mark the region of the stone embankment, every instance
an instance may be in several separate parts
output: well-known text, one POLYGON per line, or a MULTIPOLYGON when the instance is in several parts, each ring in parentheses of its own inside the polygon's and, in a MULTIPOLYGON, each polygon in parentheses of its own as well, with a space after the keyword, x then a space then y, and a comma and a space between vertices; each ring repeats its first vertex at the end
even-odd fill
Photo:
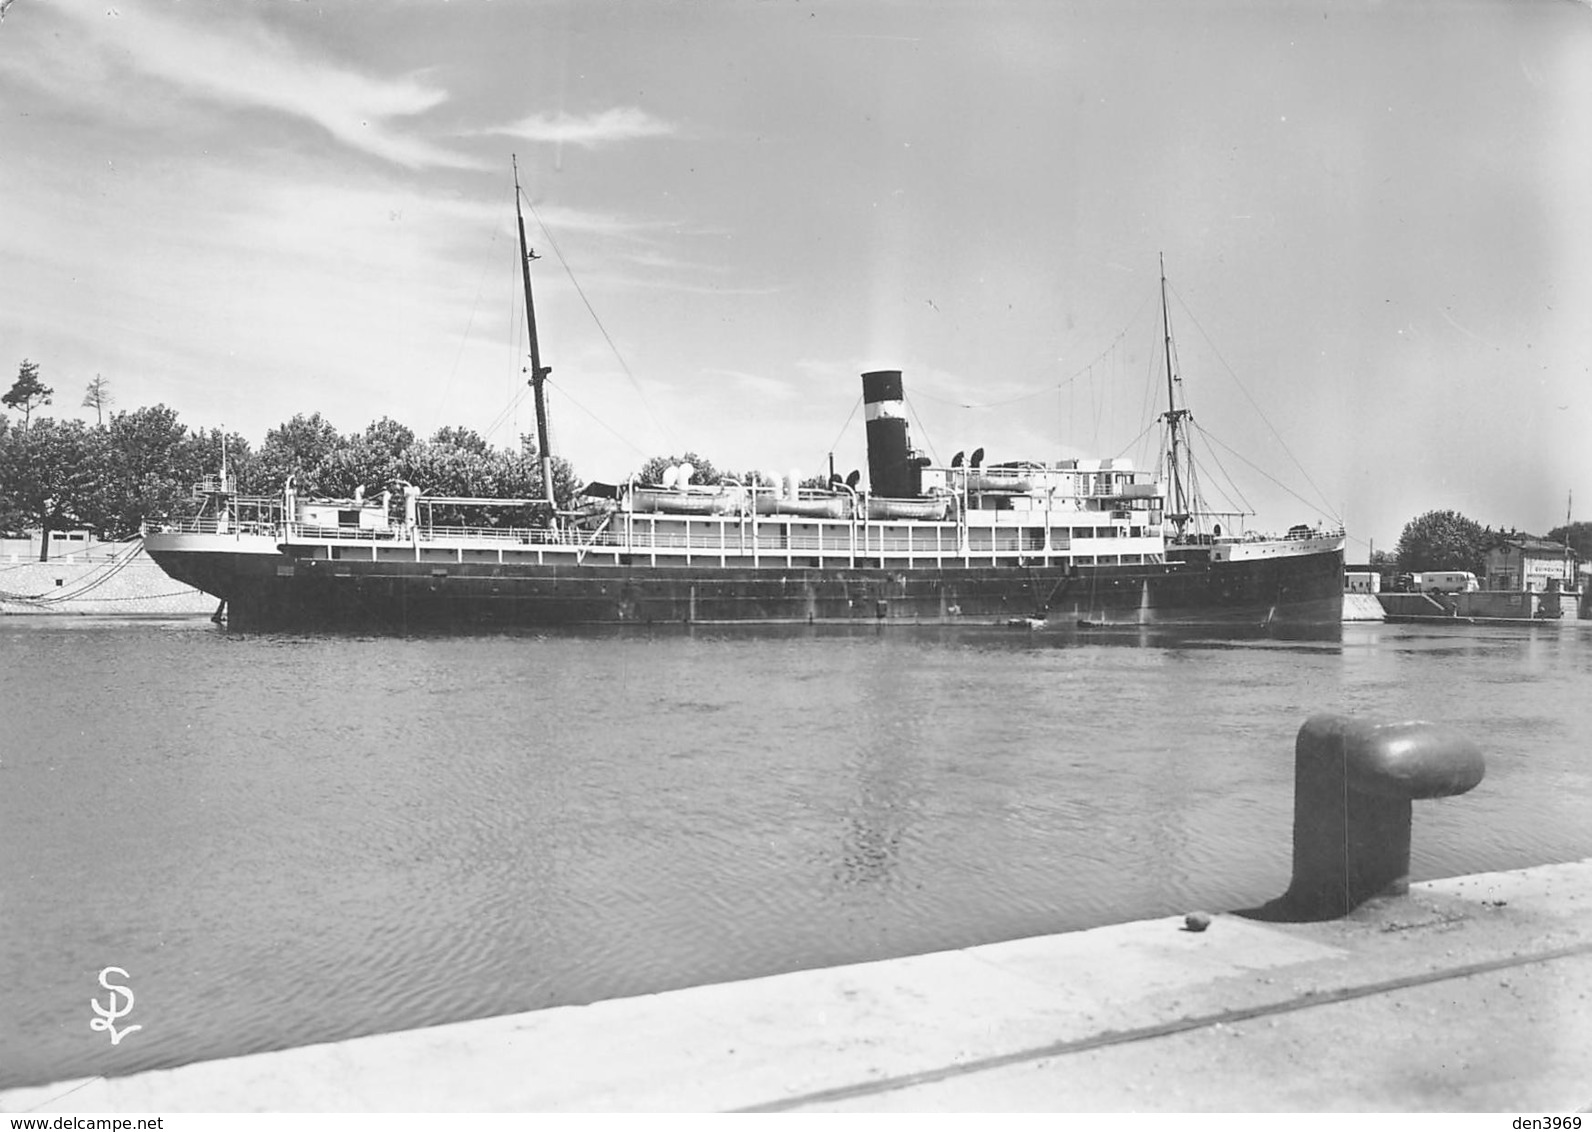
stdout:
POLYGON ((1348 622, 1379 622, 1384 620, 1384 610, 1376 595, 1365 593, 1345 593, 1343 597, 1343 621, 1348 622))
POLYGON ((143 552, 141 540, 119 543, 95 543, 84 549, 66 549, 44 562, 37 561, 37 548, 17 539, 21 546, 0 549, 0 615, 33 614, 63 614, 97 616, 181 617, 212 614, 217 605, 216 599, 169 577, 143 552))

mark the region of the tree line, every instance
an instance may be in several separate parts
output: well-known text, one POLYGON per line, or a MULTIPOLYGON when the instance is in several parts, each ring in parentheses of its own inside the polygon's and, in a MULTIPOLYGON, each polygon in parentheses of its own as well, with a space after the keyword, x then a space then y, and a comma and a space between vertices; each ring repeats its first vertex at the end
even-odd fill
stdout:
MULTIPOLYGON (((41 381, 37 364, 24 360, 17 381, 0 403, 20 413, 19 422, 0 413, 0 532, 15 537, 27 530, 56 531, 86 529, 107 540, 136 536, 144 522, 161 522, 188 512, 195 484, 218 473, 224 459, 239 495, 277 495, 291 475, 300 497, 350 498, 360 486, 376 493, 404 480, 435 496, 541 499, 544 493, 535 441, 524 436, 518 449, 495 448, 470 429, 448 426, 426 439, 386 416, 358 432, 342 434, 318 413, 300 414, 268 432, 257 449, 236 432, 189 427, 165 404, 111 413, 109 383, 96 376, 83 405, 96 409, 96 424, 40 416, 55 392, 41 381)), ((581 484, 568 461, 552 460, 554 497, 559 507, 572 507, 581 484)))
MULTIPOLYGON (((448 425, 426 439, 386 416, 359 432, 342 434, 319 413, 299 414, 268 432, 257 450, 240 434, 186 426, 165 404, 114 413, 109 381, 98 375, 88 385, 81 406, 95 410, 96 424, 36 416, 53 401, 54 390, 43 383, 37 364, 24 359, 15 382, 0 403, 22 415, 17 424, 0 412, 0 533, 14 537, 26 530, 88 529, 104 540, 136 536, 143 524, 178 517, 191 506, 193 485, 219 472, 224 457, 239 495, 278 495, 290 475, 301 497, 349 498, 361 487, 376 493, 403 480, 437 496, 540 499, 543 495, 535 439, 523 436, 517 450, 493 447, 472 430, 448 425)), ((1428 512, 1407 523, 1393 553, 1376 552, 1370 565, 1384 571, 1466 570, 1484 577, 1486 554, 1516 532, 1494 531, 1452 510, 1428 512)), ((769 481, 763 474, 722 471, 694 451, 680 456, 653 456, 637 469, 640 482, 657 483, 668 466, 690 463, 697 483, 769 481)), ((1579 561, 1592 561, 1592 523, 1578 522, 1555 528, 1545 538, 1568 544, 1579 561)), ((567 460, 553 458, 554 501, 564 510, 573 507, 582 483, 567 460)), ((825 477, 812 477, 802 486, 822 486, 825 477)))
MULTIPOLYGON (((1494 530, 1451 510, 1426 512, 1405 525, 1393 554, 1379 552, 1373 555, 1371 565, 1389 572, 1411 573, 1434 570, 1468 571, 1480 578, 1486 578, 1486 555, 1510 539, 1534 536, 1511 530, 1494 530)), ((1574 522, 1550 530, 1544 538, 1567 546, 1578 561, 1592 560, 1592 522, 1574 522)))

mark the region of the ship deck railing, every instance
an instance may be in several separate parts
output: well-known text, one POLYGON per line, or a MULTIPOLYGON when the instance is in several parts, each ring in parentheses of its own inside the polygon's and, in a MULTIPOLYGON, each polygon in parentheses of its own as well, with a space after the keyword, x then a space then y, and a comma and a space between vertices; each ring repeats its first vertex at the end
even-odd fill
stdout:
MULTIPOLYGON (((815 534, 786 533, 773 524, 762 524, 756 529, 735 523, 703 523, 704 530, 689 533, 651 530, 639 521, 629 533, 623 526, 599 531, 539 528, 419 527, 408 533, 398 527, 382 530, 288 524, 285 529, 287 540, 328 540, 382 543, 457 544, 481 542, 581 549, 604 548, 636 553, 691 550, 744 552, 759 551, 833 555, 855 552, 862 555, 957 554, 970 547, 975 553, 1002 552, 1041 552, 1047 547, 1025 541, 1016 529, 1002 530, 993 535, 976 529, 969 538, 958 539, 955 527, 918 529, 916 533, 886 534, 882 523, 853 526, 842 521, 815 534)), ((1051 549, 1067 550, 1071 539, 1054 539, 1051 549)))
POLYGON ((1294 540, 1303 540, 1340 537, 1346 537, 1346 528, 1340 525, 1334 528, 1312 528, 1302 531, 1291 530, 1286 534, 1282 536, 1283 541, 1294 540))
POLYGON ((281 544, 297 559, 351 562, 357 560, 427 562, 442 570, 449 561, 464 564, 499 563, 772 566, 840 568, 870 566, 1040 566, 1061 563, 1081 565, 1146 565, 1164 560, 1164 542, 1158 537, 1071 538, 1056 529, 1047 541, 1040 528, 970 528, 951 522, 929 524, 901 521, 855 522, 806 519, 796 523, 745 522, 706 516, 671 519, 667 530, 653 516, 637 516, 633 520, 595 528, 573 524, 557 528, 432 526, 399 524, 381 530, 291 523, 281 527, 281 544))
POLYGON ((213 515, 168 520, 147 525, 150 533, 244 535, 275 535, 279 526, 273 522, 229 518, 224 521, 213 515))

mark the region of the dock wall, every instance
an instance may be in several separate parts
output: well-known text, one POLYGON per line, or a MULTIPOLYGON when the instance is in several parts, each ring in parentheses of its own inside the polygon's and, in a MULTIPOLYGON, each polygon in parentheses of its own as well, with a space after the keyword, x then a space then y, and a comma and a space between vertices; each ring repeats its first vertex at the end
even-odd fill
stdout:
POLYGON ((1448 617, 1453 615, 1453 607, 1428 594, 1420 593, 1380 593, 1374 596, 1382 609, 1387 620, 1414 617, 1448 617))
POLYGON ((212 614, 218 603, 215 598, 171 578, 135 544, 121 544, 112 552, 99 547, 100 553, 66 555, 43 562, 9 554, 0 557, 0 615, 59 614, 94 616, 187 616, 212 614))
POLYGON ((1376 595, 1367 593, 1345 593, 1343 597, 1343 621, 1348 622, 1379 622, 1385 619, 1384 610, 1376 595))

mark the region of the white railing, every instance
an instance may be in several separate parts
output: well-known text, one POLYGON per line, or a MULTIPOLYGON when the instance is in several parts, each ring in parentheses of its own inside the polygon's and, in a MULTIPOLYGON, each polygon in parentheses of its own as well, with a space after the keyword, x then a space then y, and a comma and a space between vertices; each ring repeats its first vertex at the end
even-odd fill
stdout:
MULTIPOLYGON (((645 518, 600 529, 398 525, 384 530, 292 523, 281 526, 282 537, 290 541, 412 544, 467 549, 471 543, 481 547, 543 547, 579 550, 605 548, 640 554, 681 551, 777 557, 788 554, 836 556, 940 556, 1045 553, 1045 545, 1032 542, 1024 528, 964 528, 954 521, 934 523, 900 520, 884 522, 823 521, 818 531, 788 531, 783 523, 744 523, 733 520, 718 522, 713 517, 671 518, 671 529, 660 530, 645 518)), ((1066 553, 1075 539, 1052 536, 1050 553, 1066 553)), ((192 520, 186 529, 201 529, 192 520)), ((1114 528, 1099 529, 1116 536, 1114 528)), ((808 519, 803 526, 821 522, 808 519)))
POLYGON ((1303 540, 1342 537, 1346 537, 1346 529, 1341 525, 1335 528, 1311 528, 1301 531, 1294 529, 1282 536, 1282 541, 1295 540, 1303 540))
POLYGON ((214 516, 206 516, 172 520, 149 524, 149 531, 157 533, 245 535, 274 535, 278 529, 276 523, 230 519, 222 520, 214 516))
MULTIPOLYGON (((795 556, 841 562, 882 557, 928 561, 999 557, 1003 559, 1069 557, 1079 548, 1075 538, 1053 534, 1035 539, 1032 534, 1051 528, 1043 521, 1028 527, 967 525, 965 519, 936 522, 909 520, 738 519, 734 517, 633 515, 617 511, 601 526, 532 527, 396 524, 384 530, 297 522, 281 525, 279 539, 296 543, 427 549, 428 553, 537 553, 543 550, 573 551, 581 562, 591 550, 672 560, 723 557, 776 561, 795 556)), ((1159 555, 1161 540, 1134 539, 1123 553, 1159 555)), ((1118 534, 1114 528, 1099 528, 1101 536, 1118 534)))

